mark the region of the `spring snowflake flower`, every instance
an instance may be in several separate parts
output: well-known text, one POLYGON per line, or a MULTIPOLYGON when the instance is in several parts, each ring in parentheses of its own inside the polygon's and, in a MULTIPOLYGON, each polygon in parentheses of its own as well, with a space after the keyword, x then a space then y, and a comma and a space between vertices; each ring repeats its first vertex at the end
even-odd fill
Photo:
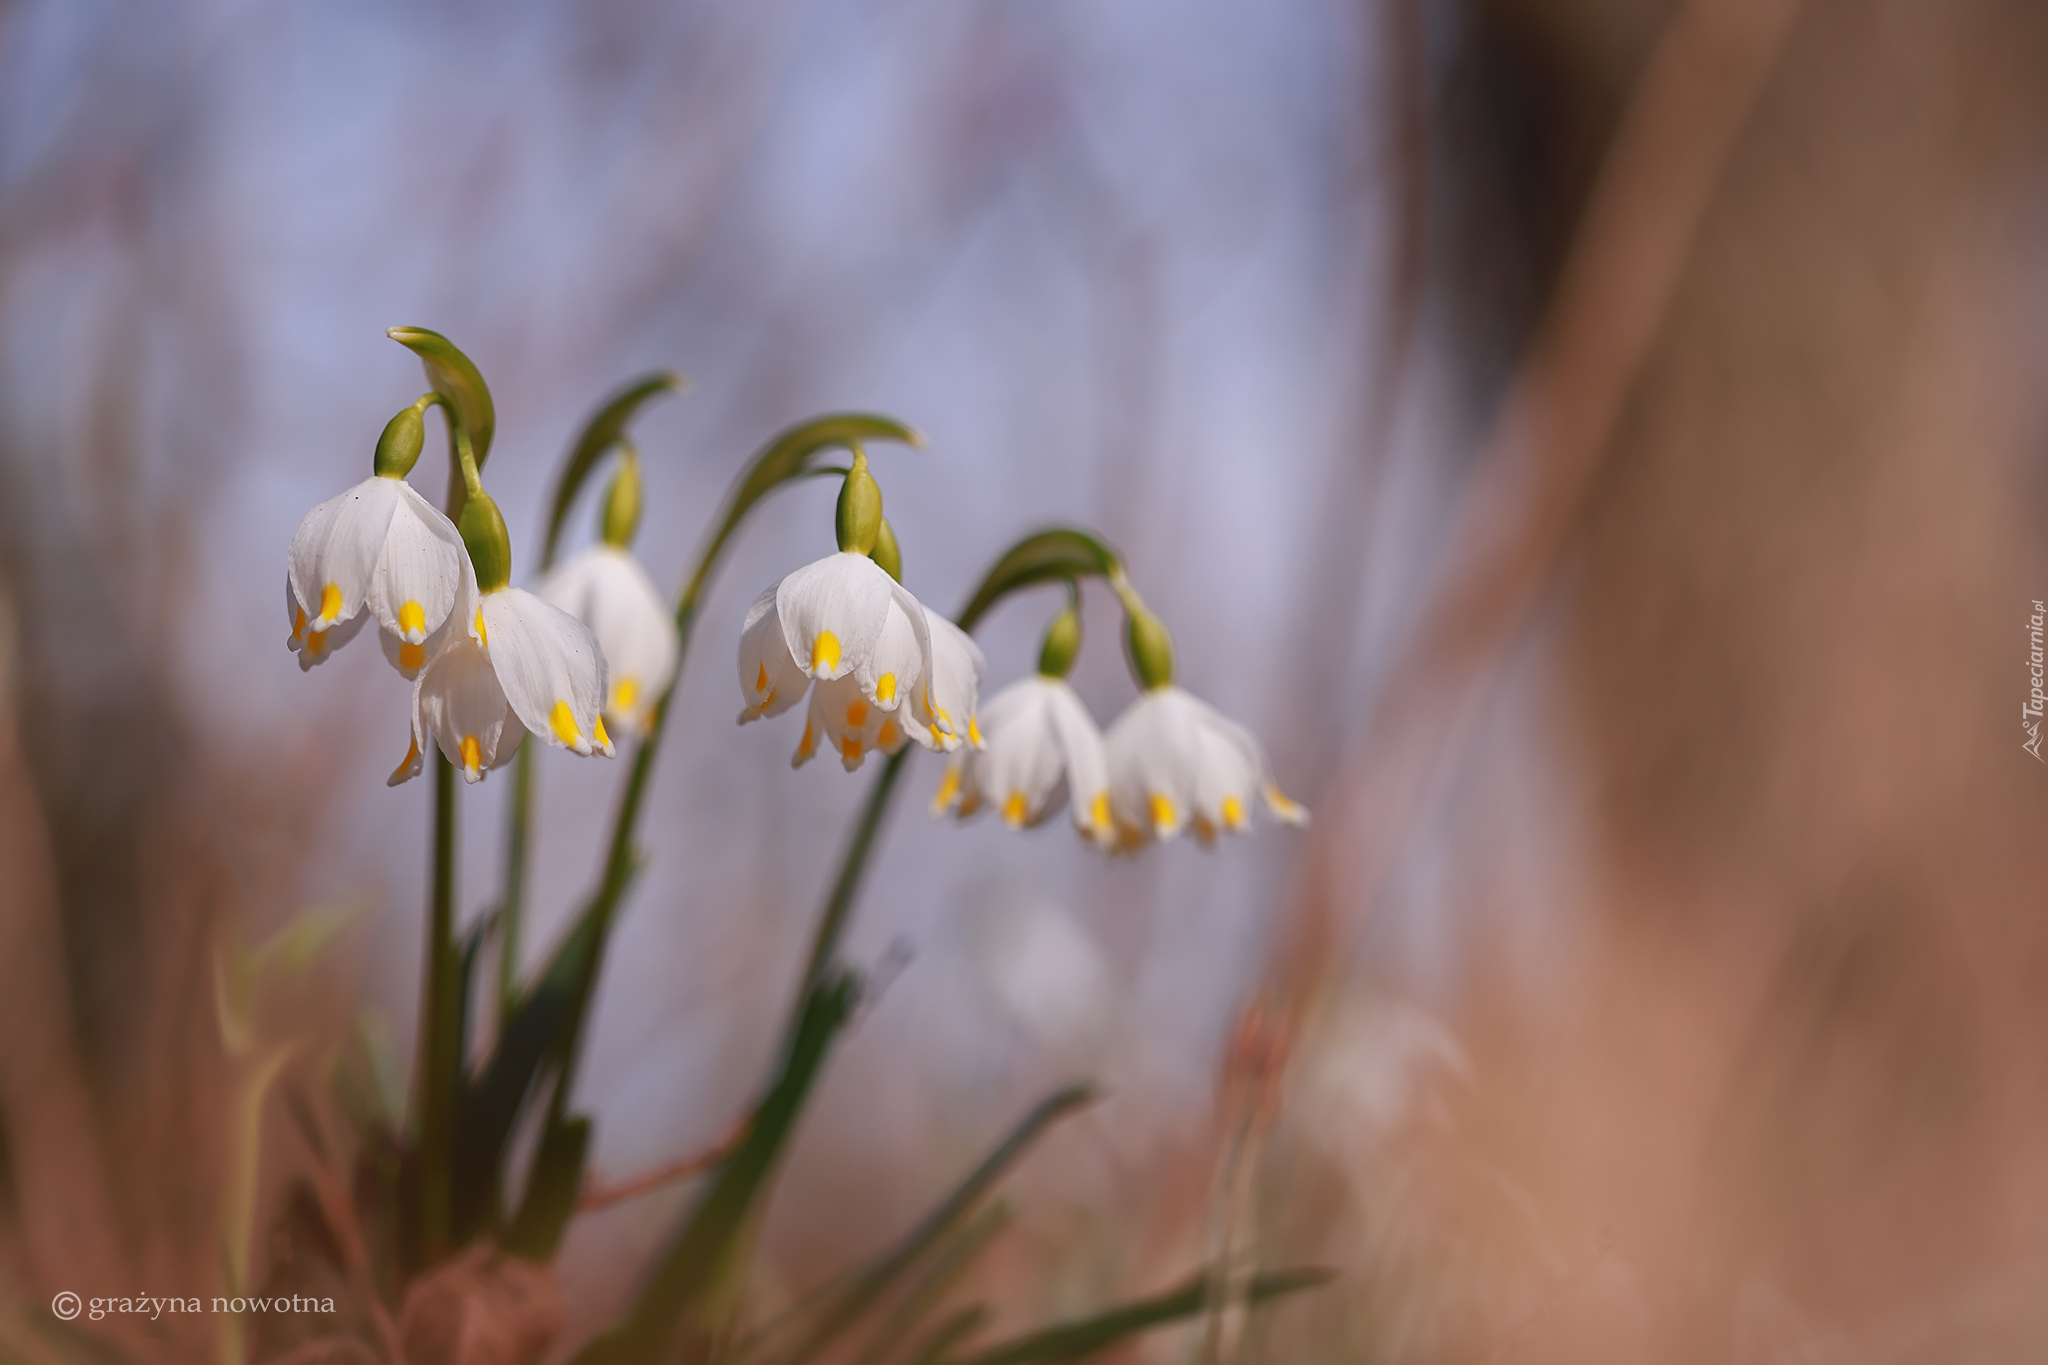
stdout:
POLYGON ((1063 678, 1038 674, 1011 684, 992 696, 980 712, 985 746, 958 754, 949 766, 933 804, 935 815, 951 810, 963 820, 992 805, 1011 828, 1037 826, 1069 804, 1076 832, 1107 846, 1114 837, 1108 762, 1102 737, 1084 704, 1063 678))
POLYGON ((539 597, 584 622, 594 634, 608 668, 609 688, 603 715, 621 735, 629 738, 644 733, 651 722, 653 707, 675 676, 679 654, 678 635, 667 603, 638 561, 626 549, 603 542, 592 546, 552 571, 536 589, 539 597))
POLYGON ((924 609, 911 594, 864 554, 843 550, 795 571, 762 593, 749 610, 743 626, 739 657, 740 681, 747 704, 738 718, 741 724, 783 712, 801 700, 813 679, 821 685, 849 678, 858 697, 878 712, 895 713, 926 677, 932 655, 931 634, 924 609))
POLYGON ((311 510, 300 522, 290 543, 287 585, 287 616, 292 628, 288 646, 298 654, 302 670, 320 663, 360 628, 365 606, 385 634, 387 655, 406 677, 414 678, 426 662, 429 641, 449 619, 471 570, 457 527, 398 475, 377 474, 311 510))
POLYGON ((1273 818, 1295 825, 1306 823, 1308 810, 1283 795, 1271 778, 1263 748, 1252 734, 1178 686, 1168 683, 1150 688, 1117 719, 1106 734, 1110 805, 1120 847, 1133 848, 1147 838, 1169 841, 1190 825, 1204 844, 1212 843, 1219 830, 1240 833, 1248 827, 1251 801, 1261 797, 1273 818))
POLYGON ((421 772, 423 744, 429 737, 472 784, 511 758, 528 729, 552 745, 584 755, 615 753, 600 714, 606 693, 606 661, 591 630, 568 613, 525 590, 503 587, 483 593, 467 630, 455 632, 433 655, 414 683, 412 748, 388 781, 395 786, 421 772))

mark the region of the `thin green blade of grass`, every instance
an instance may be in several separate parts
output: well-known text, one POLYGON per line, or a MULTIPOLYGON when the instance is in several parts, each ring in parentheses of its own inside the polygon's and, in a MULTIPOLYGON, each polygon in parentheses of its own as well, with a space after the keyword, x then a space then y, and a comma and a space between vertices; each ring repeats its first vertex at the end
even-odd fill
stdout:
MULTIPOLYGON (((972 1355, 947 1359, 947 1365, 1031 1365, 1082 1359, 1148 1330, 1196 1315, 1206 1303, 1209 1290, 1208 1276, 1199 1276, 1182 1287, 1158 1296, 1126 1304, 1077 1322, 1050 1328, 1007 1342, 998 1343, 972 1355)), ((1251 1285, 1246 1300, 1255 1303, 1317 1286, 1334 1278, 1334 1272, 1321 1269, 1300 1269, 1259 1276, 1251 1285)))
POLYGON ((1008 1225, 1013 1213, 1009 1203, 999 1200, 979 1212, 936 1250, 930 1264, 875 1330, 866 1349, 855 1359, 855 1365, 885 1365, 898 1344, 911 1340, 918 1326, 1008 1225))
POLYGON ((856 1276, 835 1304, 827 1308, 788 1360, 794 1365, 812 1358, 868 1311, 892 1283, 971 1210, 1054 1122, 1097 1098, 1098 1092, 1090 1082, 1067 1087, 1041 1100, 968 1175, 904 1237, 856 1276))
POLYGON ((640 1290, 622 1326, 592 1341, 574 1358, 577 1365, 623 1365, 627 1362, 703 1359, 722 1326, 724 1299, 731 1291, 746 1232, 835 1036, 844 1028, 858 993, 857 978, 850 971, 829 976, 809 990, 798 1028, 777 1081, 758 1106, 743 1140, 720 1168, 640 1290))
POLYGON ((963 1343, 984 1325, 993 1314, 986 1305, 975 1305, 960 1310, 944 1320, 916 1346, 905 1365, 938 1365, 952 1349, 963 1343))

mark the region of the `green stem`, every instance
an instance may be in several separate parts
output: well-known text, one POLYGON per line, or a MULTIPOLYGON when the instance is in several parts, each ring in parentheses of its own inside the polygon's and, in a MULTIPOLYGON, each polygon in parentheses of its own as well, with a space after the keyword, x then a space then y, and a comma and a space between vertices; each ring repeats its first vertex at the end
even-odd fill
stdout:
POLYGON ((869 792, 844 855, 838 877, 814 933, 811 951, 792 1009, 792 1028, 807 996, 830 966, 851 914, 877 836, 886 817, 889 804, 911 750, 908 745, 890 757, 869 792))
POLYGON ((428 1263, 437 1260, 447 1250, 452 1219, 454 1104, 460 1069, 460 965, 454 944, 455 856, 456 827, 455 770, 435 748, 431 760, 434 772, 435 806, 431 907, 424 950, 418 1077, 419 1149, 421 1192, 421 1238, 428 1263))
MULTIPOLYGON (((421 1245, 426 1263, 437 1261, 447 1251, 452 1234, 455 1112, 462 1062, 463 997, 460 959, 454 937, 456 812, 455 771, 436 747, 430 744, 435 796, 431 904, 422 964, 423 977, 417 1086, 418 1096, 421 1245)), ((469 435, 453 403, 436 391, 418 401, 424 406, 441 406, 448 424, 451 461, 465 488, 480 487, 469 435)), ((460 514, 459 489, 450 488, 450 518, 460 514)))
MULTIPOLYGON (((636 868, 633 838, 644 796, 672 703, 676 683, 672 683, 655 707, 649 728, 634 750, 632 769, 616 815, 601 880, 589 911, 593 929, 591 950, 583 962, 557 1056, 557 1078, 550 1104, 550 1125, 559 1125, 564 1119, 580 1055, 580 1038, 587 1019, 589 1000, 601 973, 611 923, 636 868)), ((678 656, 675 677, 681 679, 701 592, 724 540, 722 536, 707 549, 677 607, 678 656)))
POLYGON ((515 761, 506 843, 506 862, 503 893, 499 910, 499 1007, 502 1015, 510 1013, 517 1001, 518 964, 521 948, 524 898, 528 857, 528 844, 536 746, 523 743, 515 761))

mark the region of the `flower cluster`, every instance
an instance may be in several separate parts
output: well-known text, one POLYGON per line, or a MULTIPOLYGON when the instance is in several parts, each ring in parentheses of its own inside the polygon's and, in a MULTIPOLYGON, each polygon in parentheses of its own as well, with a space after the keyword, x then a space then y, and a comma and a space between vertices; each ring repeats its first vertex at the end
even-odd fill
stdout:
MULTIPOLYGON (((901 582, 901 556, 863 449, 842 438, 852 453, 835 511, 838 550, 771 583, 747 610, 739 638, 740 725, 809 704, 793 767, 828 750, 851 772, 873 751, 892 757, 912 742, 950 757, 933 810, 965 819, 991 808, 1013 829, 1041 825, 1065 808, 1077 833, 1106 850, 1128 850, 1191 830, 1204 844, 1247 829, 1255 803, 1283 822, 1303 823, 1307 812, 1278 791, 1257 738, 1175 684, 1172 641, 1105 546, 1075 532, 1096 557, 1028 578, 1067 581, 1070 602, 1048 629, 1037 672, 980 701, 987 660, 965 629, 922 605, 901 582), (1142 693, 1103 734, 1066 678, 1081 647, 1079 577, 1106 577, 1123 605, 1129 656, 1142 693)), ((469 382, 483 434, 475 451, 457 399, 432 391, 392 418, 378 443, 371 477, 308 512, 291 540, 286 590, 291 646, 304 670, 321 663, 374 618, 386 658, 413 685, 411 742, 390 783, 417 776, 432 745, 471 783, 512 759, 527 732, 580 755, 615 752, 607 725, 629 739, 651 735, 679 663, 681 642, 667 602, 629 551, 642 508, 638 455, 607 414, 565 472, 544 558, 550 558, 562 511, 597 457, 615 447, 621 456, 604 505, 601 541, 545 574, 534 593, 510 586, 511 551, 503 520, 477 474, 493 419, 482 381, 469 366, 451 387, 469 382), (461 482, 445 515, 405 481, 423 447, 425 410, 443 408, 461 482)), ((638 398, 674 379, 628 392, 618 422, 638 398)), ((402 328, 408 346, 435 334, 402 328)))
POLYGON ((1245 833, 1253 801, 1261 799, 1272 816, 1293 825, 1306 822, 1307 810, 1283 795, 1272 779, 1262 747, 1250 733, 1172 682, 1172 651, 1163 627, 1143 608, 1126 584, 1118 584, 1131 619, 1132 662, 1145 689, 1103 735, 1065 677, 1080 646, 1078 602, 1058 616, 1048 632, 1037 675, 1015 682, 992 697, 984 711, 986 743, 950 764, 933 804, 934 813, 967 819, 992 806, 1011 828, 1034 827, 1068 806, 1076 832, 1106 849, 1131 852, 1149 840, 1167 842, 1188 828, 1207 846, 1222 832, 1245 833))
POLYGON ((1308 812, 1279 792, 1257 738, 1174 684, 1171 639, 1118 571, 1112 583, 1125 603, 1134 668, 1145 691, 1103 735, 1066 678, 1080 647, 1079 591, 1048 632, 1037 675, 1010 684, 979 706, 985 658, 964 630, 918 603, 899 581, 900 560, 864 455, 857 451, 839 499, 839 550, 773 583, 757 597, 745 617, 738 652, 742 725, 789 710, 809 692, 810 706, 792 763, 799 767, 826 746, 852 771, 874 750, 892 756, 910 741, 952 755, 932 810, 966 819, 992 807, 1011 828, 1035 827, 1067 807, 1076 831, 1105 849, 1129 850, 1191 829, 1206 846, 1221 832, 1244 833, 1255 801, 1281 822, 1304 823, 1308 812))
POLYGON ((324 661, 374 616, 388 661, 414 685, 409 753, 389 779, 393 786, 419 774, 429 742, 472 783, 511 758, 527 731, 581 755, 614 753, 600 712, 606 697, 606 657, 590 627, 548 600, 509 585, 510 549, 502 517, 482 487, 462 422, 444 398, 431 393, 392 418, 378 444, 372 477, 308 512, 290 541, 287 585, 290 643, 304 670, 324 661), (425 409, 437 405, 446 408, 465 486, 458 522, 433 507, 405 481, 423 447, 425 409))

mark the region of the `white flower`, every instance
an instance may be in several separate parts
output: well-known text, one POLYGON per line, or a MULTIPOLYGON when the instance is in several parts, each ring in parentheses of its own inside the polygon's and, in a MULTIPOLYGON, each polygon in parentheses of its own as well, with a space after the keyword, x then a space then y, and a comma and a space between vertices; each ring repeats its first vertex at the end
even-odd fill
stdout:
POLYGON ((1076 832, 1106 845, 1114 838, 1107 759, 1103 740, 1084 704, 1064 680, 1039 674, 1015 682, 994 695, 982 709, 979 729, 986 739, 982 750, 969 749, 953 757, 932 808, 937 815, 951 809, 963 820, 992 804, 1011 827, 1038 826, 1069 803, 1076 832))
POLYGON ((926 733, 912 732, 927 748, 951 752, 965 742, 979 749, 983 743, 977 720, 979 689, 986 672, 985 656, 971 637, 952 622, 927 610, 925 616, 930 645, 929 685, 918 690, 911 712, 926 733))
POLYGON ((800 700, 812 679, 822 682, 852 677, 863 700, 883 711, 894 712, 928 673, 932 649, 924 609, 908 591, 865 556, 843 550, 795 571, 762 593, 748 612, 742 632, 739 661, 741 686, 747 702, 739 723, 782 712, 800 700))
POLYGON ((1272 816, 1293 825, 1307 822, 1307 809, 1285 797, 1271 780, 1262 746, 1250 733, 1179 687, 1169 684, 1149 690, 1124 711, 1108 731, 1105 742, 1110 774, 1110 803, 1121 847, 1134 847, 1148 837, 1166 842, 1190 824, 1206 845, 1219 831, 1244 832, 1254 793, 1263 798, 1272 816))
POLYGON ((606 663, 589 627, 526 590, 503 588, 484 594, 468 629, 451 631, 414 682, 412 749, 388 781, 394 786, 420 773, 424 741, 430 737, 470 783, 509 760, 520 742, 522 728, 581 755, 614 753, 600 713, 606 690, 606 663))
POLYGON ((651 721, 653 707, 673 679, 679 655, 678 635, 667 603, 638 561, 624 549, 605 543, 594 545, 553 570, 536 589, 537 595, 587 624, 596 637, 608 669, 610 684, 604 715, 625 738, 643 733, 651 721))
POLYGON ((311 668, 352 635, 360 613, 366 605, 388 637, 386 653, 407 677, 414 677, 426 661, 426 643, 450 618, 474 574, 456 526, 400 478, 375 475, 309 512, 296 529, 289 550, 287 614, 293 628, 289 646, 299 653, 302 670, 311 668))

